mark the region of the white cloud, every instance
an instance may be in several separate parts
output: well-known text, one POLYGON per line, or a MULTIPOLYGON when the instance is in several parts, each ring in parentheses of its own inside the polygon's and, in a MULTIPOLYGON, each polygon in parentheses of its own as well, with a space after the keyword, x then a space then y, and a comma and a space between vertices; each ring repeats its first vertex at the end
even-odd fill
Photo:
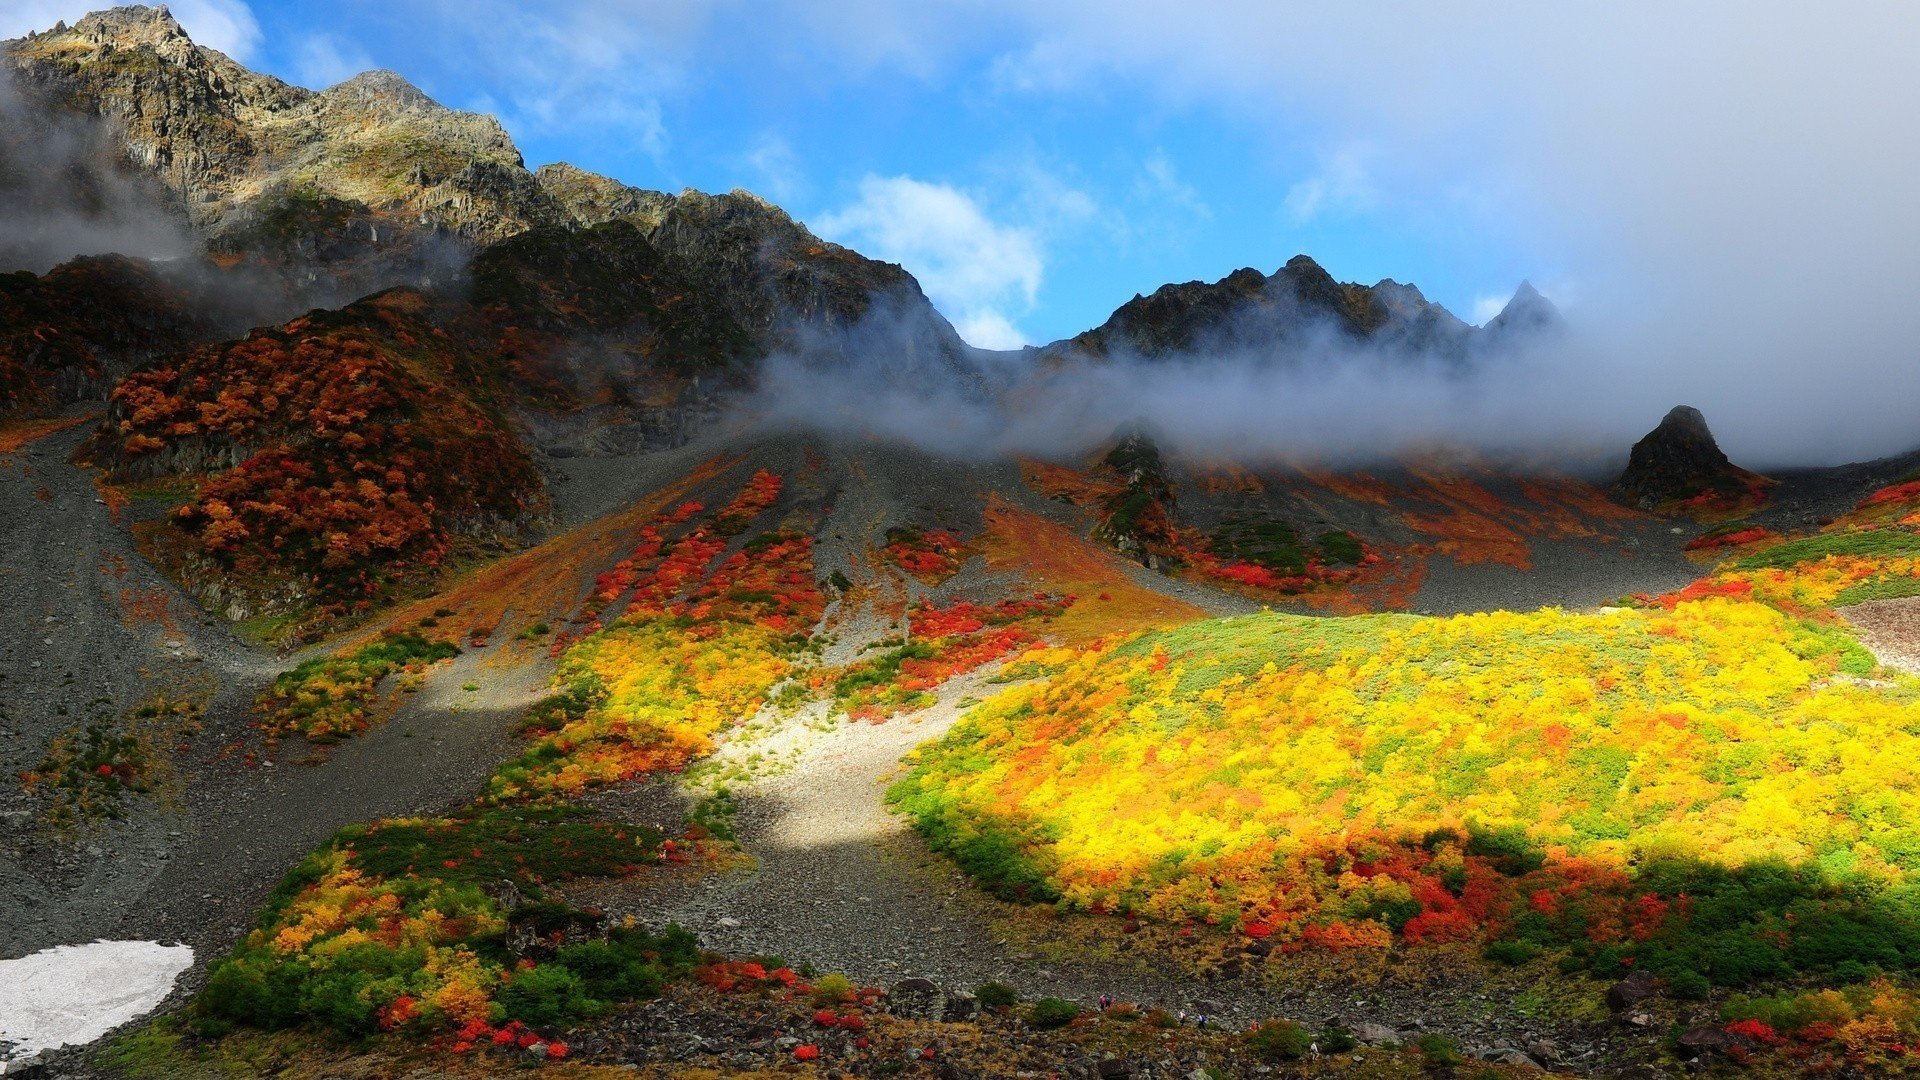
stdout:
POLYGON ((1327 155, 1314 175, 1296 183, 1289 190, 1283 202, 1283 211, 1296 224, 1305 224, 1323 216, 1345 214, 1367 209, 1375 202, 1376 194, 1372 179, 1359 150, 1348 148, 1327 155))
POLYGON ((1475 294, 1472 303, 1470 321, 1476 325, 1483 325, 1499 315, 1511 298, 1510 294, 1486 293, 1475 294))
MULTIPOLYGON (((251 59, 261 42, 261 30, 246 0, 172 0, 167 5, 174 17, 196 43, 222 52, 237 60, 251 59)), ((70 25, 88 13, 111 5, 98 0, 11 0, 0 7, 0 38, 20 36, 28 32, 46 30, 62 20, 70 25)))
POLYGON ((296 77, 305 85, 317 89, 333 86, 375 66, 370 57, 361 49, 330 34, 319 34, 304 40, 295 52, 293 62, 296 77))
POLYGON ((741 164, 756 177, 755 190, 777 202, 787 202, 805 195, 807 187, 798 156, 785 138, 773 132, 763 132, 741 158, 741 164))
POLYGON ((899 263, 915 275, 930 298, 955 324, 983 337, 981 341, 962 331, 968 342, 984 347, 1009 348, 1026 343, 1007 312, 1031 310, 1044 275, 1044 256, 1034 231, 993 221, 972 196, 952 186, 922 181, 907 176, 883 177, 868 175, 860 181, 857 200, 817 220, 816 227, 823 235, 881 259, 899 263))
POLYGON ((1212 216, 1211 208, 1196 189, 1182 178, 1175 164, 1164 148, 1155 148, 1142 164, 1144 180, 1141 186, 1141 194, 1156 202, 1164 202, 1185 210, 1195 217, 1204 219, 1212 216))
POLYGON ((1005 317, 996 311, 985 310, 974 312, 961 318, 955 328, 963 340, 977 348, 995 350, 1009 350, 1018 349, 1030 343, 1025 335, 1005 317))

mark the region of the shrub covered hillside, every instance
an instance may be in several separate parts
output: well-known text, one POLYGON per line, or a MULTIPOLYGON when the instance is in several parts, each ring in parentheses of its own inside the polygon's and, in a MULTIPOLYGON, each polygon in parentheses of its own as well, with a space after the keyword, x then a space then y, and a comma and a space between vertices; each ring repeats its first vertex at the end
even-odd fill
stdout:
POLYGON ((1000 894, 1090 910, 1223 924, 1285 950, 1478 942, 1492 959, 1518 963, 1552 952, 1565 972, 1650 971, 1683 997, 1722 987, 1793 987, 1782 997, 1733 997, 1725 1013, 1741 1037, 1814 1048, 1874 1028, 1874 1053, 1920 1041, 1908 979, 1920 969, 1920 682, 1880 669, 1828 607, 1840 601, 1915 594, 1916 533, 1842 523, 1824 533, 1747 548, 1682 592, 1596 612, 1487 613, 1438 619, 1392 615, 1315 619, 1267 613, 1199 623, 1050 655, 1051 678, 1002 692, 921 752, 891 796, 931 842, 1000 894), (1809 998, 1807 985, 1859 989, 1809 998))
POLYGON ((431 302, 416 292, 397 290, 366 299, 338 313, 317 313, 241 340, 185 353, 127 378, 114 392, 101 452, 118 480, 184 475, 197 481, 197 492, 177 513, 184 546, 169 562, 208 562, 222 571, 242 607, 317 605, 344 614, 380 600, 397 584, 434 571, 461 540, 477 541, 515 532, 545 507, 540 478, 527 452, 508 426, 489 366, 467 344, 436 322, 431 302))

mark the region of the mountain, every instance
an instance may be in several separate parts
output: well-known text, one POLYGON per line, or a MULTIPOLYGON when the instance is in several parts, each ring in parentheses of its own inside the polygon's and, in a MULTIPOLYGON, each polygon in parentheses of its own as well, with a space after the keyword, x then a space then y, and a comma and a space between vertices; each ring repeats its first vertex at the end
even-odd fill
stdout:
MULTIPOLYGON (((530 171, 505 129, 491 117, 446 108, 393 72, 371 71, 319 92, 253 72, 190 39, 166 9, 134 6, 104 12, 0 45, 0 70, 10 74, 9 113, 25 113, 20 132, 83 124, 87 142, 112 149, 66 164, 102 186, 142 185, 152 215, 173 223, 225 263, 269 267, 308 287, 312 301, 329 307, 394 284, 433 286, 457 277, 472 252, 523 233, 575 231, 618 219, 635 225, 626 242, 650 245, 680 282, 717 298, 764 352, 794 350, 843 358, 883 340, 903 371, 970 371, 970 351, 904 270, 818 239, 779 208, 746 192, 665 194, 631 187, 561 163, 530 171)), ((5 146, 7 159, 30 153, 23 136, 5 146)), ((65 217, 85 217, 87 207, 67 207, 65 217)))
POLYGON ((1123 304, 1099 327, 1042 349, 1055 356, 1101 359, 1119 356, 1161 359, 1188 354, 1222 354, 1274 360, 1296 359, 1302 350, 1316 345, 1340 345, 1465 360, 1476 331, 1414 288, 1387 279, 1371 287, 1337 281, 1311 258, 1300 254, 1269 276, 1253 268, 1238 269, 1219 281, 1170 284, 1123 304))
POLYGON ((126 373, 143 362, 218 336, 218 328, 191 292, 142 261, 111 255, 75 258, 42 276, 23 271, 0 275, 0 413, 45 408, 69 401, 101 397, 126 373))
POLYGON ((1557 307, 1527 281, 1523 281, 1508 302, 1494 318, 1488 321, 1482 329, 1487 336, 1498 339, 1517 339, 1560 332, 1565 326, 1564 319, 1557 307))

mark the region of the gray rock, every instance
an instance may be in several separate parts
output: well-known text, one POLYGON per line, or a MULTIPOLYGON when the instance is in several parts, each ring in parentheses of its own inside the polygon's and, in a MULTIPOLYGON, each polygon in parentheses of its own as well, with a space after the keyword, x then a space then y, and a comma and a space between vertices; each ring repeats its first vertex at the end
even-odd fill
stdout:
POLYGON ((1745 1036, 1712 1025, 1700 1025, 1687 1030, 1678 1037, 1677 1044, 1684 1056, 1698 1058, 1718 1054, 1725 1055, 1753 1050, 1755 1046, 1754 1042, 1745 1036))
POLYGON ((1351 1029, 1354 1037, 1359 1042, 1370 1045, 1388 1045, 1400 1042, 1401 1038, 1393 1029, 1376 1022, 1361 1021, 1352 1025, 1351 1029))
POLYGON ((956 992, 946 996, 941 1018, 945 1022, 954 1023, 971 1021, 979 1015, 981 1007, 976 995, 964 992, 956 992))
POLYGON ((1635 971, 1608 989, 1605 996, 1608 1005, 1615 1013, 1624 1012, 1656 996, 1659 991, 1659 980, 1647 971, 1635 971))
POLYGON ((932 981, 922 978, 908 978, 895 983, 889 990, 886 1000, 886 1009, 892 1015, 906 1019, 939 1020, 944 1016, 946 1009, 946 995, 932 981))

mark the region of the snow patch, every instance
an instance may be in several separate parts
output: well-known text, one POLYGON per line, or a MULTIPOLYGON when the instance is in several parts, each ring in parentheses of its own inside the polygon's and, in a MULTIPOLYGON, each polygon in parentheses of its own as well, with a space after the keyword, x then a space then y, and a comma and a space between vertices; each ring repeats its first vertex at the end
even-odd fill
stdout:
POLYGON ((147 1014, 165 999, 179 975, 193 963, 193 949, 183 945, 168 946, 148 941, 98 941, 91 944, 59 946, 16 959, 0 961, 0 1073, 6 1072, 8 1062, 22 1062, 43 1050, 92 1042, 121 1024, 147 1014))

